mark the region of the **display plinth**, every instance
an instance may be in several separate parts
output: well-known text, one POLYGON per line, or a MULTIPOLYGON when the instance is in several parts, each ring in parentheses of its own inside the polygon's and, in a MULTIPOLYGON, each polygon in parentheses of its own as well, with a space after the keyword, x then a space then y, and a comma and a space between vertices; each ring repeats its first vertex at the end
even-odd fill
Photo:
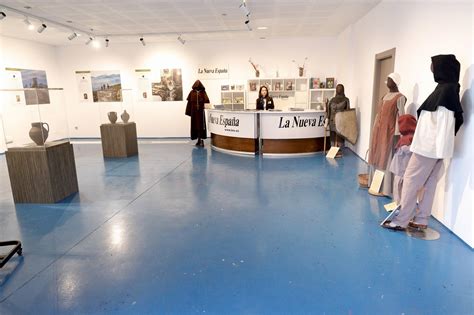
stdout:
POLYGON ((58 141, 46 143, 44 146, 38 146, 34 144, 22 147, 14 148, 9 148, 6 154, 7 163, 13 196, 15 203, 54 203, 78 192, 78 186, 73 147, 69 141, 58 141))
POLYGON ((137 134, 136 125, 133 121, 128 123, 102 124, 100 127, 102 144, 103 154, 104 157, 115 158, 130 157, 138 154, 137 134))

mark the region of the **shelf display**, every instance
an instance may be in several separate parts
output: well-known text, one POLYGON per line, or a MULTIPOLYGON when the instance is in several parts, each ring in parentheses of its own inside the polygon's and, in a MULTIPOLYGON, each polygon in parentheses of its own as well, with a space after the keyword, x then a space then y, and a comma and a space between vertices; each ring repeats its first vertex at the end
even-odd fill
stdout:
POLYGON ((291 107, 309 108, 308 99, 308 92, 309 80, 306 78, 277 78, 273 79, 254 79, 248 80, 247 86, 249 91, 247 97, 246 109, 255 109, 255 101, 258 97, 259 90, 261 86, 266 86, 275 103, 275 109, 285 110, 291 107))
POLYGON ((221 85, 221 103, 224 107, 226 109, 236 110, 240 110, 244 109, 245 105, 245 85, 238 84, 230 84, 228 85, 221 85))
POLYGON ((331 99, 331 98, 335 96, 337 90, 333 89, 323 89, 317 88, 319 89, 311 89, 310 92, 310 107, 311 109, 322 110, 326 110, 326 101, 331 99))

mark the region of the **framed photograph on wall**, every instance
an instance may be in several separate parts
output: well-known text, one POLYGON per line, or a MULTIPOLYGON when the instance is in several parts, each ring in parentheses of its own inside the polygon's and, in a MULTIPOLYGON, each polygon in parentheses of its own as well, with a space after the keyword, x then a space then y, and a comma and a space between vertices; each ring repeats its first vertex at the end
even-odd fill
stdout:
POLYGON ((334 88, 335 79, 332 77, 330 78, 326 78, 326 88, 330 89, 334 88))
POLYGON ((122 102, 122 89, 120 71, 91 71, 91 78, 93 98, 93 102, 122 102))
POLYGON ((183 97, 182 76, 181 69, 162 69, 160 73, 161 74, 160 78, 161 78, 160 82, 152 82, 152 94, 157 101, 182 101, 183 97))

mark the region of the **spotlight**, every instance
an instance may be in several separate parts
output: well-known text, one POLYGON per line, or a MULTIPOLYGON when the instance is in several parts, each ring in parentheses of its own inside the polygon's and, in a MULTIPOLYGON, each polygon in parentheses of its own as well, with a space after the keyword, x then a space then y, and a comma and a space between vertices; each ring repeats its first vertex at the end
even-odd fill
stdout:
POLYGON ((177 38, 180 43, 184 45, 186 41, 180 36, 182 35, 178 36, 178 38, 177 38))
POLYGON ((74 32, 68 36, 68 38, 70 41, 76 38, 78 35, 76 32, 74 32))
POLYGON ((100 41, 99 41, 95 39, 92 41, 92 47, 98 49, 100 48, 100 41))
POLYGON ((6 16, 6 14, 2 11, 0 11, 0 20, 3 20, 6 16))
POLYGON ((109 47, 109 40, 107 37, 105 40, 105 47, 109 47))
POLYGON ((251 30, 252 32, 252 29, 250 25, 250 20, 247 19, 245 22, 245 24, 250 32, 251 30))
POLYGON ((242 11, 247 17, 250 15, 250 11, 247 6, 245 1, 243 1, 241 5, 239 7, 242 11))
POLYGON ((86 42, 86 45, 88 45, 95 39, 91 36, 90 35, 86 42))
POLYGON ((38 33, 42 33, 47 27, 47 25, 43 23, 38 27, 37 31, 38 33))
POLYGON ((141 36, 140 41, 143 46, 146 46, 146 43, 143 37, 142 38, 141 36))
POLYGON ((35 27, 34 26, 29 20, 28 17, 25 17, 24 23, 26 24, 28 29, 30 30, 34 30, 35 27))

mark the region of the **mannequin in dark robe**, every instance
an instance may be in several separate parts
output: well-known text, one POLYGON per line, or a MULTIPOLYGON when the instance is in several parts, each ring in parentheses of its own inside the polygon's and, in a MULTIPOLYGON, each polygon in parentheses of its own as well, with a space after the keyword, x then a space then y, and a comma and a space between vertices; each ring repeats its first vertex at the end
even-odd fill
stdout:
POLYGON ((342 157, 342 149, 344 145, 344 139, 337 134, 336 129, 335 119, 336 113, 346 110, 350 108, 350 103, 349 99, 345 95, 344 87, 341 83, 336 86, 336 94, 331 100, 326 103, 326 111, 329 125, 331 146, 336 146, 342 148, 337 153, 336 157, 342 157))
POLYGON ((207 132, 205 116, 204 104, 209 103, 209 99, 206 93, 204 85, 198 80, 193 84, 192 89, 187 98, 186 116, 187 115, 191 117, 191 128, 190 132, 192 141, 193 140, 197 139, 196 146, 200 146, 203 147, 204 145, 203 139, 207 139, 207 132))

